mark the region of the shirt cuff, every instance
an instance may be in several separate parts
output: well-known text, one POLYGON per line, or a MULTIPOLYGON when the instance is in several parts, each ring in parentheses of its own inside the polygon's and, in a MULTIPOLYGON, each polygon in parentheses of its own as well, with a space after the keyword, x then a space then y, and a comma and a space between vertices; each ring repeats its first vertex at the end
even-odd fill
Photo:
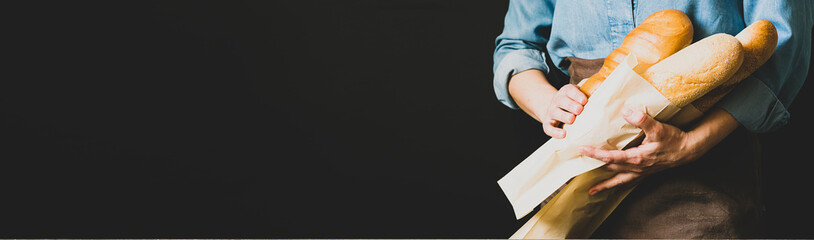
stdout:
POLYGON ((508 82, 511 77, 516 74, 531 69, 537 69, 542 71, 543 73, 548 74, 549 69, 545 62, 545 57, 543 52, 535 49, 519 49, 510 52, 504 56, 504 57, 498 65, 494 73, 493 85, 496 96, 501 103, 513 109, 518 109, 518 107, 508 92, 508 82))
POLYGON ((784 105, 763 81, 757 78, 751 76, 740 83, 723 99, 717 105, 728 112, 742 125, 748 130, 752 132, 771 132, 788 123, 790 114, 784 105))

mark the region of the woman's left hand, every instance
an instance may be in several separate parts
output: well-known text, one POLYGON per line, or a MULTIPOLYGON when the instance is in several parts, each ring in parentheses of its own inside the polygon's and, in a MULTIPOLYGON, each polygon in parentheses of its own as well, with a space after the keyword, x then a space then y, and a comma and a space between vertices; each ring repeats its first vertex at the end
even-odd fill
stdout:
POLYGON ((618 186, 630 185, 641 180, 644 176, 693 161, 706 151, 699 151, 691 134, 671 125, 660 122, 641 112, 627 109, 622 114, 627 122, 643 130, 646 136, 641 145, 624 150, 604 150, 588 146, 580 147, 581 154, 608 163, 602 167, 611 171, 619 172, 615 176, 599 183, 589 189, 589 194, 593 195, 601 191, 618 186))

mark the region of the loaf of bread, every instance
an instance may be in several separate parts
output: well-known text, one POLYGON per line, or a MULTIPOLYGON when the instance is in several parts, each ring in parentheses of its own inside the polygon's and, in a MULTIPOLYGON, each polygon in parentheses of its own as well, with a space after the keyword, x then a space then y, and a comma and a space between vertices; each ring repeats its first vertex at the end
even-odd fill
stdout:
POLYGON ((736 84, 750 75, 769 59, 776 47, 778 39, 777 31, 773 24, 769 21, 765 20, 760 20, 750 25, 735 36, 743 46, 744 56, 743 62, 737 72, 731 78, 700 98, 691 103, 693 106, 702 112, 705 112, 732 90, 736 84))
POLYGON ((742 64, 743 58, 743 48, 738 40, 733 36, 723 33, 718 33, 710 36, 696 42, 659 62, 645 71, 642 76, 673 104, 678 107, 682 107, 701 97, 711 90, 732 77, 742 64))
POLYGON ((693 34, 692 24, 688 16, 679 10, 671 9, 665 9, 657 12, 649 16, 638 26, 633 29, 624 39, 620 47, 612 51, 605 59, 603 65, 600 70, 582 83, 579 89, 589 97, 624 58, 631 53, 635 54, 639 63, 633 70, 640 74, 650 67, 687 46, 691 43, 693 34))

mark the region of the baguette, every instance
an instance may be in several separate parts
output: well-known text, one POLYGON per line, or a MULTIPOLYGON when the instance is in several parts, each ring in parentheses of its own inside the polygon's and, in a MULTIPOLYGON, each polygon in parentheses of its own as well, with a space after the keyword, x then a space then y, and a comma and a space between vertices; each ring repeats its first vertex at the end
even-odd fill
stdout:
POLYGON ((735 74, 730 79, 700 98, 691 103, 693 106, 702 112, 706 112, 716 103, 732 90, 735 85, 750 75, 769 59, 776 47, 778 39, 777 31, 773 24, 769 21, 765 20, 760 20, 750 25, 735 36, 739 40, 743 47, 744 53, 743 63, 735 74))
POLYGON ((735 37, 720 32, 700 40, 668 57, 649 68, 641 76, 657 89, 665 98, 678 107, 682 107, 701 97, 711 90, 732 77, 739 69, 743 61, 743 48, 741 44, 735 37))
POLYGON ((580 86, 580 90, 589 97, 625 57, 630 53, 634 53, 638 60, 638 64, 633 70, 639 74, 643 73, 646 69, 680 50, 690 44, 692 40, 693 32, 692 24, 689 18, 681 11, 673 9, 666 9, 654 13, 647 18, 638 26, 631 31, 624 39, 620 47, 612 51, 605 59, 602 66, 598 72, 583 82, 580 86))

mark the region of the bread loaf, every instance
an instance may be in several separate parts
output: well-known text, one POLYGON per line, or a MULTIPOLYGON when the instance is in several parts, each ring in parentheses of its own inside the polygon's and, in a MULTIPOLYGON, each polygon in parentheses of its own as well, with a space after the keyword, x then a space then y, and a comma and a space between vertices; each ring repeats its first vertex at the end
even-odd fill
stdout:
POLYGON ((702 112, 705 112, 732 90, 736 84, 750 75, 769 59, 777 45, 778 37, 777 32, 774 26, 770 21, 764 20, 760 20, 750 25, 734 37, 739 40, 743 47, 744 53, 743 63, 735 74, 731 78, 700 98, 691 103, 693 106, 702 112))
POLYGON ((728 34, 720 33, 705 38, 681 50, 649 68, 641 75, 675 106, 682 107, 690 103, 732 77, 739 68, 743 60, 743 48, 736 38, 728 34))
POLYGON ((690 20, 683 12, 673 9, 667 9, 656 12, 647 18, 638 26, 633 29, 624 39, 620 47, 612 51, 605 59, 603 65, 600 70, 582 83, 579 89, 589 97, 607 77, 629 53, 634 53, 638 60, 638 64, 633 70, 640 74, 643 73, 646 69, 680 50, 690 44, 692 40, 693 32, 692 24, 690 20))

